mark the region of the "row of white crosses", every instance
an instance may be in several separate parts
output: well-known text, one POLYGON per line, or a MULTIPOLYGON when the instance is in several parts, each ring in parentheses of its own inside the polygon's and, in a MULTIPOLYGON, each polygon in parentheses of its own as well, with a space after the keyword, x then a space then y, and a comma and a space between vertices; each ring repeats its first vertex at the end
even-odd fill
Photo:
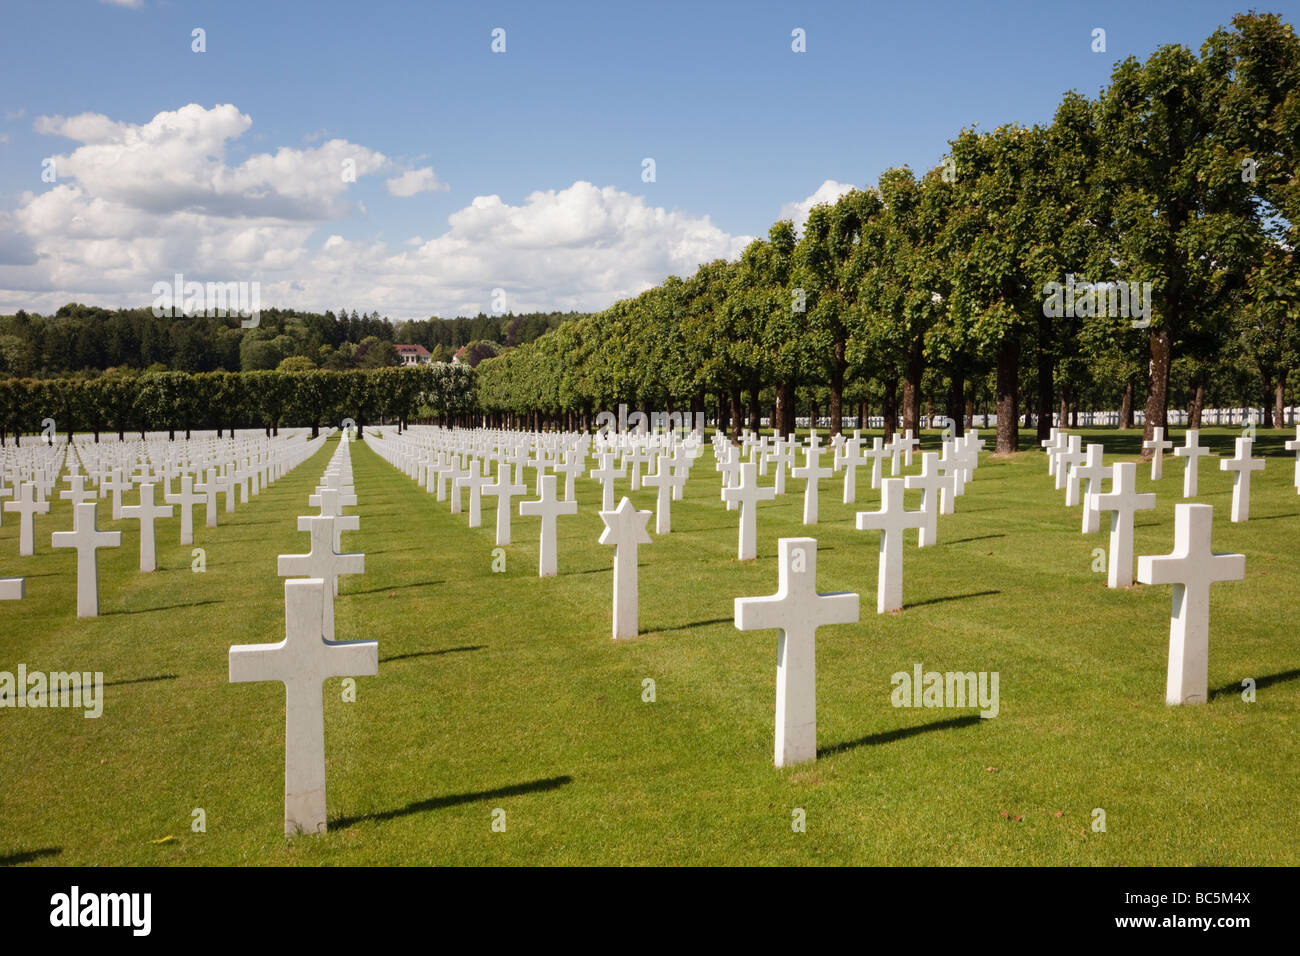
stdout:
MULTIPOLYGON (((461 513, 461 490, 468 490, 468 526, 481 526, 481 499, 484 495, 497 497, 496 543, 500 546, 511 544, 510 499, 527 492, 521 476, 524 466, 535 469, 537 500, 519 502, 519 515, 539 517, 539 577, 553 577, 557 572, 557 518, 576 513, 575 478, 585 473, 590 436, 546 436, 533 434, 432 429, 408 429, 405 434, 389 434, 380 428, 371 443, 372 449, 419 481, 423 466, 428 488, 441 494, 443 474, 451 480, 451 513, 461 513), (494 484, 482 470, 482 462, 497 461, 497 476, 494 484), (563 499, 558 495, 558 474, 565 478, 563 499), (435 461, 430 452, 436 449, 440 457, 435 461)), ((602 511, 613 510, 614 480, 626 476, 630 466, 633 491, 642 483, 656 489, 656 533, 671 532, 671 501, 680 500, 690 469, 698 455, 698 435, 680 439, 674 430, 661 434, 598 435, 595 441, 599 464, 588 476, 602 483, 602 511), (655 461, 655 471, 642 477, 638 466, 645 461, 655 461), (615 460, 621 450, 624 459, 616 466, 615 460)))
MULTIPOLYGON (((121 546, 122 532, 97 529, 98 520, 96 495, 85 487, 86 476, 78 470, 79 455, 70 442, 66 447, 70 471, 63 479, 71 486, 58 495, 72 504, 74 521, 72 530, 54 532, 51 536, 52 549, 74 549, 77 557, 76 566, 77 617, 98 617, 100 596, 98 550, 121 546)), ((139 487, 139 504, 123 506, 117 501, 115 520, 127 519, 140 521, 140 571, 145 574, 156 570, 155 522, 158 518, 171 517, 172 507, 155 505, 153 483, 144 481, 139 487)), ((21 484, 22 492, 17 501, 5 503, 5 509, 20 513, 20 557, 34 554, 34 514, 49 514, 50 501, 37 499, 37 482, 26 481, 21 484)), ((287 448, 275 459, 277 466, 291 467, 309 455, 321 440, 287 448)), ((13 600, 25 597, 25 579, 8 579, 0 589, 13 600)), ((192 543, 187 538, 188 505, 182 505, 182 543, 192 543)))
MULTIPOLYGON (((1239 554, 1215 554, 1211 548, 1213 506, 1181 503, 1175 506, 1175 550, 1166 556, 1139 556, 1137 579, 1144 584, 1173 584, 1166 691, 1167 704, 1203 703, 1208 699, 1209 589, 1213 582, 1244 579, 1245 557, 1239 554)), ((1099 490, 1107 471, 1102 463, 1103 445, 1090 443, 1086 457, 1078 453, 1079 438, 1054 429, 1050 440, 1043 442, 1058 476, 1068 467, 1067 505, 1078 504, 1078 483, 1086 478, 1088 485, 1084 500, 1083 532, 1098 530, 1095 518, 1103 511, 1111 513, 1108 583, 1109 588, 1125 588, 1132 584, 1134 513, 1155 508, 1156 494, 1136 491, 1137 465, 1133 462, 1117 462, 1110 467, 1111 489, 1107 494, 1099 490)), ((1248 518, 1250 471, 1262 469, 1263 461, 1250 459, 1250 438, 1237 438, 1235 458, 1222 461, 1220 466, 1236 473, 1233 504, 1234 521, 1248 518)), ((1188 459, 1184 479, 1184 496, 1196 494, 1196 461, 1209 451, 1199 444, 1197 429, 1189 429, 1185 445, 1174 454, 1188 459)), ((1173 445, 1163 439, 1163 429, 1157 427, 1143 448, 1153 452, 1152 479, 1157 481, 1162 473, 1161 455, 1173 445)))
POLYGON ((343 507, 357 504, 351 469, 349 433, 345 431, 320 484, 308 500, 321 513, 298 518, 298 529, 310 533, 311 547, 308 554, 278 556, 278 572, 285 580, 285 639, 277 643, 232 646, 229 651, 229 681, 234 682, 280 681, 286 686, 284 835, 325 833, 327 820, 323 700, 323 682, 329 678, 377 675, 377 641, 334 641, 334 600, 339 575, 364 573, 364 555, 337 552, 340 531, 359 529, 359 517, 343 515, 343 507))

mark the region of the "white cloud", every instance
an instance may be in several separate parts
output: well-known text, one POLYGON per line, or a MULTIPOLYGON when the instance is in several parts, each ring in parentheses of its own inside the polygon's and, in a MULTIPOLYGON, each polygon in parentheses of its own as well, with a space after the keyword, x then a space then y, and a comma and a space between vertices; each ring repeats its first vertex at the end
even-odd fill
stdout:
POLYGON ((6 121, 10 121, 22 118, 25 114, 25 108, 20 107, 20 108, 10 111, 5 111, 3 115, 6 121))
POLYGON ((442 187, 431 167, 399 172, 385 155, 337 138, 310 149, 279 148, 232 165, 226 161, 227 148, 249 132, 253 121, 230 104, 207 109, 192 104, 136 125, 97 114, 36 119, 37 131, 70 138, 81 145, 55 160, 59 181, 41 192, 24 192, 1 229, 14 235, 0 247, 0 313, 20 308, 47 313, 72 300, 109 306, 151 304, 153 283, 179 272, 196 281, 260 281, 262 304, 320 310, 346 303, 398 318, 464 314, 490 310, 493 288, 505 289, 509 310, 598 309, 657 284, 670 274, 691 275, 702 261, 737 257, 752 237, 729 235, 704 216, 653 206, 640 196, 579 180, 566 188, 536 191, 513 204, 496 195, 477 196, 447 218, 446 228, 432 238, 345 238, 335 221, 361 208, 338 171, 345 159, 354 162, 358 177, 391 172, 385 186, 396 196, 442 187))
POLYGON ((409 170, 396 177, 387 180, 386 186, 389 194, 400 197, 408 197, 421 192, 450 189, 448 185, 440 181, 431 167, 424 167, 419 169, 409 170))
POLYGON ((142 8, 143 0, 100 0, 101 3, 134 9, 142 8))
POLYGON ((806 222, 810 210, 815 206, 822 203, 833 203, 841 196, 855 188, 853 185, 841 183, 827 178, 815 192, 801 201, 784 204, 779 211, 778 219, 788 219, 793 220, 796 231, 801 232, 806 222))

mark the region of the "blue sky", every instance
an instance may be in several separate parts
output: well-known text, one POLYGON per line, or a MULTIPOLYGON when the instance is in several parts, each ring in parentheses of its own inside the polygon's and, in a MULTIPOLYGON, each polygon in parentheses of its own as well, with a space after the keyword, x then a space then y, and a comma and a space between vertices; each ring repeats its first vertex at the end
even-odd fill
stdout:
MULTIPOLYGON (((315 308, 346 306, 404 317, 488 309, 493 288, 507 289, 510 308, 599 308, 708 258, 729 256, 818 191, 872 183, 889 165, 934 166, 962 126, 1047 122, 1065 90, 1096 94, 1116 61, 1173 42, 1193 47, 1246 2, 1075 2, 487 4, 135 0, 10 1, 0 15, 0 309, 49 309, 73 299, 107 305, 147 304, 152 283, 179 270, 199 280, 260 279, 263 303, 315 308), (327 171, 351 154, 361 171, 354 183, 336 184, 327 171), (178 139, 168 140, 175 122, 154 119, 192 104, 178 139), (42 159, 64 157, 57 183, 41 182, 42 159), (389 183, 403 175, 430 188, 411 193, 389 183), (806 30, 807 53, 791 52, 791 30, 806 30), (491 30, 506 30, 506 53, 491 52, 491 30), (1093 28, 1106 29, 1106 52, 1091 52, 1093 28), (206 52, 191 52, 193 28, 206 31, 206 52), (643 158, 655 159, 656 182, 641 181, 643 158)), ((1295 2, 1261 4, 1294 20, 1295 2)))

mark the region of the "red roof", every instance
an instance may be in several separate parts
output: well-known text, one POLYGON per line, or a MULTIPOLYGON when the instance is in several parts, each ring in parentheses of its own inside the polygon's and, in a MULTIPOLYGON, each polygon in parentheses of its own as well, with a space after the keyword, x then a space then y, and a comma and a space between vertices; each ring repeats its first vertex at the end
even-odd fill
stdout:
POLYGON ((422 357, 432 354, 424 346, 417 344, 400 344, 395 346, 396 350, 400 355, 413 354, 422 357))

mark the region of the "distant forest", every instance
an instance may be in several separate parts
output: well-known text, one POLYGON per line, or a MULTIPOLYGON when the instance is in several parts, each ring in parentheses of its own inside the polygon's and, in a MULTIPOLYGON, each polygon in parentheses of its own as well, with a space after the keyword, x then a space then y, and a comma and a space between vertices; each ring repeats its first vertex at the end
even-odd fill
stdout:
POLYGON ((393 322, 375 312, 365 315, 352 311, 316 313, 263 308, 257 328, 241 329, 239 317, 155 317, 150 308, 110 310, 71 302, 49 317, 20 310, 15 315, 0 315, 0 377, 45 378, 72 376, 92 378, 107 370, 199 372, 376 368, 400 364, 395 344, 420 344, 430 350, 435 361, 449 361, 460 348, 469 346, 462 359, 473 365, 510 347, 528 343, 564 322, 582 317, 582 312, 509 314, 393 322))

